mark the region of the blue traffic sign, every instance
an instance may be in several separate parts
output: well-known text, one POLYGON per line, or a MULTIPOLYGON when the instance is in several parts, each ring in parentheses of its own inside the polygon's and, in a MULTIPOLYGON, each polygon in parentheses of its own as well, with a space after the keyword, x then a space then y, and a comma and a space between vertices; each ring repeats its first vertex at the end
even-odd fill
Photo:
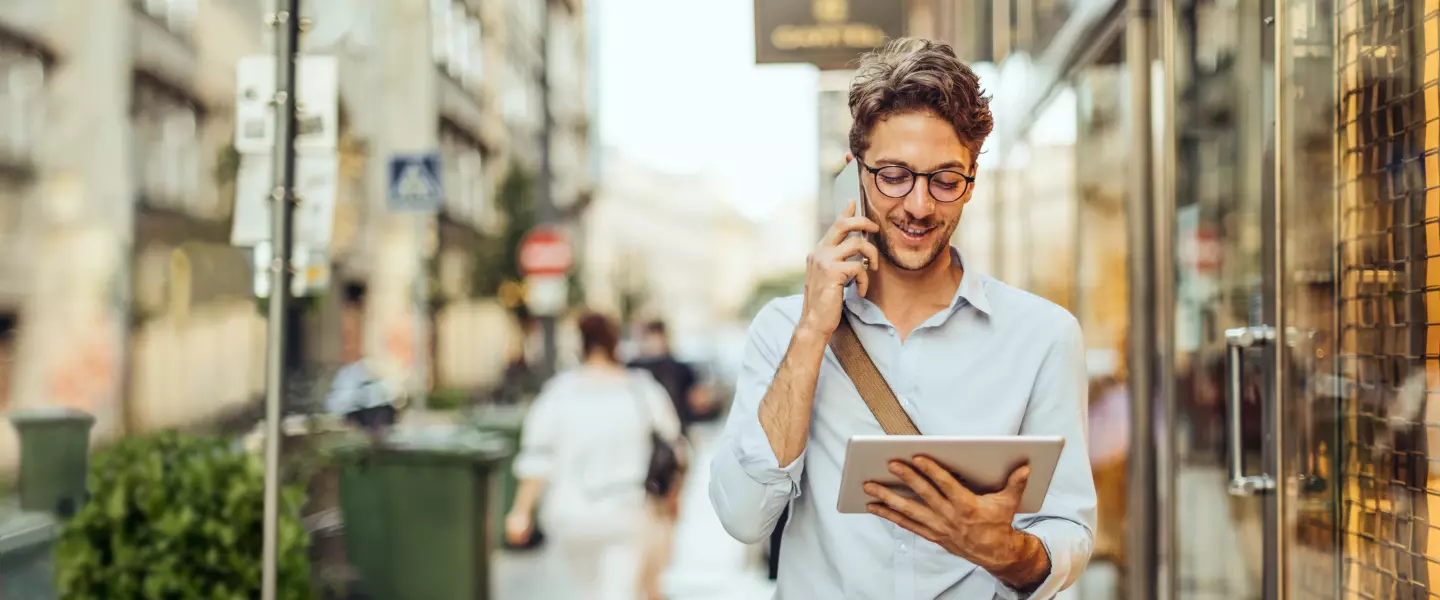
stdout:
POLYGON ((388 173, 388 202, 391 212, 436 212, 442 207, 444 199, 444 190, 440 175, 440 159, 437 152, 417 154, 397 154, 390 158, 388 173))

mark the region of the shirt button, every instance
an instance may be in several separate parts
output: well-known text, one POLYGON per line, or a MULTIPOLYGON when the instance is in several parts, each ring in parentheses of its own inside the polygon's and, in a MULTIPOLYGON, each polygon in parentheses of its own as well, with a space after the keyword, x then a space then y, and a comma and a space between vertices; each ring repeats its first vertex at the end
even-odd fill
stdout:
POLYGON ((903 542, 902 541, 899 545, 899 551, 903 553, 908 551, 908 544, 903 542))

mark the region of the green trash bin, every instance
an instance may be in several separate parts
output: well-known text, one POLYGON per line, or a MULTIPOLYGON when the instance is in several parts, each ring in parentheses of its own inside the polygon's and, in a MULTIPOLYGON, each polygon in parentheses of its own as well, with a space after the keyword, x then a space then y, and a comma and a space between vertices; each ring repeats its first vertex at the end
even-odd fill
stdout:
POLYGON ((20 459, 18 483, 21 511, 48 513, 63 518, 71 517, 87 499, 86 478, 87 474, 90 433, 95 417, 82 411, 61 406, 45 406, 12 411, 9 418, 19 435, 20 459))
POLYGON ((52 600, 58 597, 55 589, 53 556, 58 534, 54 517, 45 513, 17 513, 9 515, 0 514, 0 574, 4 575, 0 582, 0 600, 52 600))
MULTIPOLYGON (((473 414, 473 422, 480 431, 501 436, 506 439, 517 452, 520 445, 524 419, 528 411, 528 405, 486 405, 476 408, 473 414)), ((515 453, 510 453, 497 466, 497 480, 495 504, 499 509, 492 513, 496 542, 502 547, 512 547, 505 538, 503 520, 512 508, 518 484, 513 468, 515 453)), ((532 545, 543 538, 537 527, 535 534, 532 538, 532 545)))
POLYGON ((340 472, 340 502, 347 557, 357 572, 364 592, 376 600, 488 600, 491 595, 490 556, 494 547, 489 513, 494 495, 496 465, 512 452, 507 440, 467 428, 442 428, 394 431, 380 444, 337 448, 340 472))

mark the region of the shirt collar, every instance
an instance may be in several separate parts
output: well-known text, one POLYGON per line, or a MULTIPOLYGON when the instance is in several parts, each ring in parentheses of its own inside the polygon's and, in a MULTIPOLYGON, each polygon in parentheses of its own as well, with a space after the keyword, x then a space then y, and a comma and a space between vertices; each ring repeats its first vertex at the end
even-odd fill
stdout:
MULTIPOLYGON (((963 267, 963 276, 950 305, 940 316, 940 322, 946 319, 960 308, 967 304, 975 308, 988 316, 993 314, 991 305, 985 292, 986 275, 975 269, 966 267, 958 249, 952 246, 949 249, 953 261, 963 267)), ((845 288, 845 299, 847 308, 863 322, 870 324, 884 324, 885 319, 873 302, 859 295, 857 285, 852 283, 845 288)))
POLYGON ((961 282, 957 289, 956 294, 951 304, 952 311, 960 307, 962 299, 988 316, 993 314, 991 306, 985 291, 985 283, 987 276, 982 272, 974 268, 966 267, 958 249, 952 246, 949 249, 953 260, 956 264, 960 264, 964 270, 961 282))

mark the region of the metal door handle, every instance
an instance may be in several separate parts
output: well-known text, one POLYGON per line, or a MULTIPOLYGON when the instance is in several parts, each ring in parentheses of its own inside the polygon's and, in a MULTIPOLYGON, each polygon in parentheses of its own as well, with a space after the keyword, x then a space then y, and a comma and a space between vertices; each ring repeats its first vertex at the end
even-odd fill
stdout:
POLYGON ((1275 331, 1269 326, 1252 326, 1226 330, 1226 402, 1228 414, 1226 419, 1229 441, 1229 494, 1236 496, 1250 496, 1275 489, 1274 480, 1268 475, 1245 476, 1244 471, 1243 446, 1241 435, 1241 400, 1243 389, 1243 354, 1245 349, 1268 344, 1275 339, 1275 331))

